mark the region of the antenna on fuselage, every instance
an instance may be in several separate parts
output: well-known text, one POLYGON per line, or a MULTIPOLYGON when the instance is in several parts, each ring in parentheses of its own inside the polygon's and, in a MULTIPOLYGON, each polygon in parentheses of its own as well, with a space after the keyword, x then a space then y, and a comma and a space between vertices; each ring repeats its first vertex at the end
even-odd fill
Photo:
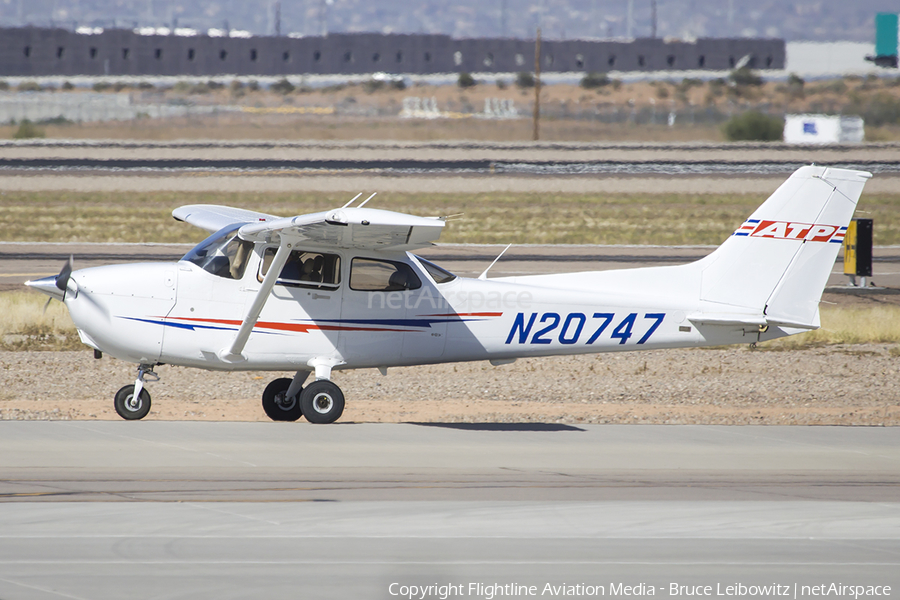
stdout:
POLYGON ((481 274, 478 278, 480 280, 486 280, 487 273, 511 246, 513 244, 509 244, 494 260, 481 274))
POLYGON ((362 195, 362 192, 361 192, 358 194, 348 202, 340 208, 346 208, 362 195))
POLYGON ((377 192, 375 192, 359 205, 358 204, 357 208, 361 208, 370 200, 376 195, 377 195, 377 192))

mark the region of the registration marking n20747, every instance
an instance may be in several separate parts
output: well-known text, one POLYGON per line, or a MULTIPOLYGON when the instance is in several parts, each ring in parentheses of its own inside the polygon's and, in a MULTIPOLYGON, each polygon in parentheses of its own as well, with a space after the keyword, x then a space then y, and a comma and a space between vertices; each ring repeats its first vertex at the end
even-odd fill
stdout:
POLYGON ((564 345, 574 345, 586 337, 585 345, 592 345, 605 334, 608 339, 617 340, 619 344, 624 345, 636 335, 641 334, 635 343, 641 345, 647 342, 664 320, 665 313, 645 313, 639 320, 638 313, 629 313, 623 316, 612 313, 593 313, 590 318, 584 313, 575 312, 563 316, 556 312, 534 313, 527 314, 521 312, 516 315, 505 344, 529 344, 542 345, 557 342, 564 345))

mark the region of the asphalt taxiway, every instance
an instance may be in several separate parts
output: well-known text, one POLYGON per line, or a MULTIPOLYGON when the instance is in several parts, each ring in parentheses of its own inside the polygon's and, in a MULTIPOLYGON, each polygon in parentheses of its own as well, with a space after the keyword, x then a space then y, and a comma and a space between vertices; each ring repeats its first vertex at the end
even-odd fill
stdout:
POLYGON ((402 585, 466 584, 464 597, 488 598, 468 584, 577 585, 604 586, 606 596, 616 584, 653 586, 655 596, 672 597, 670 583, 698 585, 820 585, 890 585, 900 590, 900 428, 648 426, 572 426, 557 424, 365 424, 109 422, 4 422, 0 432, 0 598, 121 598, 127 590, 128 598, 392 598, 402 585))

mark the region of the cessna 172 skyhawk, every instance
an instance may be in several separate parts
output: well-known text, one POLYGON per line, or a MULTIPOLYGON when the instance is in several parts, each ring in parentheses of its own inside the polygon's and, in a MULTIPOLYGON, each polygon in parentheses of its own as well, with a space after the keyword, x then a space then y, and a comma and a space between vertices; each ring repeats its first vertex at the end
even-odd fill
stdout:
POLYGON ((443 218, 426 218, 350 205, 320 213, 282 218, 241 209, 209 205, 184 206, 173 211, 174 218, 214 232, 177 262, 103 266, 72 272, 71 260, 58 275, 26 283, 65 303, 84 343, 100 352, 139 364, 136 383, 123 387, 115 396, 115 410, 126 419, 141 419, 151 408, 145 380, 156 381, 155 365, 170 364, 214 370, 295 371, 293 378, 277 378, 266 387, 261 402, 270 419, 331 423, 339 418, 345 405, 342 391, 330 380, 334 369, 375 368, 459 361, 488 360, 496 366, 523 357, 747 343, 768 340, 818 328, 820 298, 869 172, 807 166, 795 171, 713 254, 687 265, 549 275, 471 279, 458 277, 410 252, 437 241, 445 222, 443 218))

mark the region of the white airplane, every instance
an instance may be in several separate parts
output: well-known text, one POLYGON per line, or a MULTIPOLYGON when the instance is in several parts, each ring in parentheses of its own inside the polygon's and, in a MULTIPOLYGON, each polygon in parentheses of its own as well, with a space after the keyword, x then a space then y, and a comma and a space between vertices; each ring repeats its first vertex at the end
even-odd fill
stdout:
POLYGON ((290 371, 294 377, 274 379, 262 394, 263 409, 274 420, 332 423, 343 414, 344 394, 330 379, 334 369, 377 368, 384 374, 392 366, 483 360, 499 365, 527 357, 760 342, 819 328, 819 300, 869 173, 811 166, 798 169, 711 255, 686 265, 548 275, 472 279, 457 276, 411 252, 437 241, 446 220, 397 213, 350 205, 320 213, 282 218, 241 209, 210 205, 185 206, 172 211, 175 218, 214 232, 176 263, 123 264, 72 271, 71 260, 58 275, 26 283, 65 303, 84 343, 101 353, 138 364, 136 381, 115 394, 115 409, 124 419, 141 419, 151 410, 145 382, 159 380, 153 368, 164 363, 213 370, 290 371))

